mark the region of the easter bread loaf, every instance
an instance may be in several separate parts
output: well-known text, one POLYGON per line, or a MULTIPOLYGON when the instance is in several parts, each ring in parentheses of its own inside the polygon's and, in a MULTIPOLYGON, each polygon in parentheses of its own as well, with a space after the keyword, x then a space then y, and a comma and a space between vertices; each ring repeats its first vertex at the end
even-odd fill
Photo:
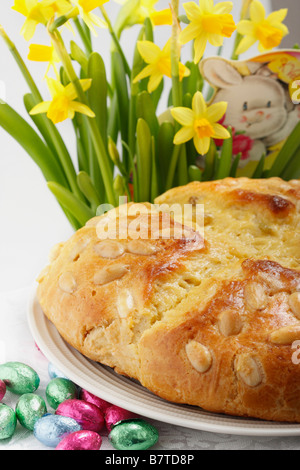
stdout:
POLYGON ((50 263, 38 278, 38 298, 44 312, 66 341, 88 358, 113 368, 119 373, 134 378, 155 394, 172 402, 199 406, 208 411, 275 421, 300 422, 300 367, 295 348, 300 340, 300 180, 285 182, 278 178, 259 180, 244 178, 228 178, 221 181, 194 183, 167 191, 154 202, 163 205, 165 211, 159 212, 156 205, 145 204, 139 212, 130 211, 136 204, 124 205, 90 221, 67 241, 56 246, 50 255, 50 263), (181 207, 187 204, 204 207, 203 230, 199 221, 173 218, 168 213, 168 207, 174 204, 181 207), (104 238, 104 229, 113 219, 117 229, 104 238), (152 221, 161 234, 153 236, 152 221), (137 229, 144 233, 144 237, 136 238, 137 229), (171 219, 171 231, 166 235, 167 225, 171 219))

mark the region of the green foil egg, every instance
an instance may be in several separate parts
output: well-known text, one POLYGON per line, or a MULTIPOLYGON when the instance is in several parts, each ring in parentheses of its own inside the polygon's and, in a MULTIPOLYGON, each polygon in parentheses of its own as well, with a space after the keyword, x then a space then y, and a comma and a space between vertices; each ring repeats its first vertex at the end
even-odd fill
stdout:
POLYGON ((147 422, 141 419, 133 419, 129 420, 125 420, 118 423, 113 427, 109 435, 109 439, 113 447, 118 450, 146 450, 155 445, 158 440, 159 435, 157 429, 151 425, 147 422))
POLYGON ((38 389, 40 383, 40 379, 37 373, 29 366, 25 364, 18 362, 7 362, 7 363, 0 365, 0 379, 4 381, 7 389, 13 393, 21 395, 27 393, 32 393, 38 389))
POLYGON ((77 398, 78 393, 76 385, 68 379, 60 377, 58 377, 51 380, 48 384, 46 390, 46 398, 48 403, 52 408, 56 410, 60 403, 64 402, 65 400, 77 398))
POLYGON ((29 430, 33 431, 35 422, 45 414, 47 413, 47 408, 45 402, 43 398, 37 395, 29 393, 31 394, 25 394, 20 397, 16 405, 16 409, 15 410, 17 418, 22 426, 29 430))
POLYGON ((14 433, 16 428, 17 420, 16 415, 13 409, 6 405, 1 403, 0 406, 0 440, 7 439, 13 436, 14 433))

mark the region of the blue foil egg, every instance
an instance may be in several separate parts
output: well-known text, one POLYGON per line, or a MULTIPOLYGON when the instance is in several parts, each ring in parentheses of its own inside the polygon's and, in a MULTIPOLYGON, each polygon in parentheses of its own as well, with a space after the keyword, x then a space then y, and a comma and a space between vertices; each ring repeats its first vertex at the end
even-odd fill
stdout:
POLYGON ((55 365, 51 363, 49 363, 48 366, 48 374, 50 378, 51 379, 58 378, 62 378, 69 379, 58 369, 57 369, 55 365))
POLYGON ((82 430, 82 428, 74 419, 64 416, 47 414, 41 418, 35 423, 33 432, 35 437, 43 444, 48 447, 57 447, 61 440, 71 433, 82 430))

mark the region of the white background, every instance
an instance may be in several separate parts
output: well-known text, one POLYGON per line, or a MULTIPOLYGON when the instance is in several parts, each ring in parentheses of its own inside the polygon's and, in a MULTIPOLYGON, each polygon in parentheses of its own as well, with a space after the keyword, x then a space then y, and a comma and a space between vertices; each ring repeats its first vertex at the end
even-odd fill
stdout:
MULTIPOLYGON (((22 148, 8 135, 0 127, 0 292, 13 290, 31 285, 38 273, 46 263, 49 250, 55 243, 67 239, 72 233, 72 229, 53 196, 48 189, 39 170, 22 148)), ((14 61, 4 43, 0 39, 0 82, 5 83, 6 101, 23 116, 27 119, 23 104, 23 95, 29 91, 14 61)), ((2 0, 0 8, 0 22, 16 45, 25 60, 28 53, 28 44, 19 33, 25 18, 10 9, 14 0, 2 0)), ((94 41, 94 48, 103 56, 105 63, 109 65, 109 48, 110 40, 106 31, 100 29, 98 37, 94 41)), ((29 67, 36 80, 45 99, 48 95, 43 77, 46 69, 45 64, 38 64, 30 62, 29 67)), ((129 60, 132 55, 134 45, 138 32, 137 27, 124 34, 123 45, 129 60)), ((59 126, 62 131, 66 143, 71 153, 75 156, 74 141, 70 123, 65 123, 59 126)), ((170 27, 161 27, 156 29, 157 44, 164 43, 170 36, 170 27)), ((41 25, 37 30, 32 42, 40 44, 48 44, 48 39, 44 29, 41 25)), ((111 18, 115 18, 119 6, 111 0, 106 6, 111 18)), ((242 0, 234 0, 234 16, 237 21, 242 0)), ((157 3, 157 9, 167 8, 169 0, 162 0, 157 3)), ((225 55, 229 56, 231 51, 231 43, 229 39, 230 47, 225 47, 225 55)), ((270 0, 262 0, 268 11, 270 8, 270 0)), ((258 51, 254 46, 249 54, 255 55, 258 51)), ((214 54, 214 48, 207 52, 214 54)), ((0 94, 4 87, 0 86, 0 94)), ((68 33, 67 38, 71 38, 68 33)))

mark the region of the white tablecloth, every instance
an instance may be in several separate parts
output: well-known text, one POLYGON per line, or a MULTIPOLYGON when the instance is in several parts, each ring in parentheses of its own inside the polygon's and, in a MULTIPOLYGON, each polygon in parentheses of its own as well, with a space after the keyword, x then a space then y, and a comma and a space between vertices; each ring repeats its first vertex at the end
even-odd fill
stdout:
MULTIPOLYGON (((14 292, 0 293, 0 363, 11 361, 18 361, 28 364, 36 370, 41 379, 40 386, 36 393, 40 395, 45 399, 45 390, 49 381, 48 370, 48 360, 37 348, 27 325, 26 311, 30 289, 23 289, 14 292)), ((153 450, 200 450, 207 449, 222 450, 226 449, 239 450, 272 450, 276 449, 289 450, 300 450, 300 437, 271 438, 267 437, 260 437, 254 438, 196 431, 146 419, 159 429, 160 438, 153 450)), ((0 450, 51 450, 43 445, 34 437, 32 432, 28 431, 18 423, 15 434, 11 439, 0 441, 0 450)), ((18 397, 8 392, 2 402, 14 408, 18 397)), ((113 450, 107 438, 103 436, 102 450, 113 450)))

